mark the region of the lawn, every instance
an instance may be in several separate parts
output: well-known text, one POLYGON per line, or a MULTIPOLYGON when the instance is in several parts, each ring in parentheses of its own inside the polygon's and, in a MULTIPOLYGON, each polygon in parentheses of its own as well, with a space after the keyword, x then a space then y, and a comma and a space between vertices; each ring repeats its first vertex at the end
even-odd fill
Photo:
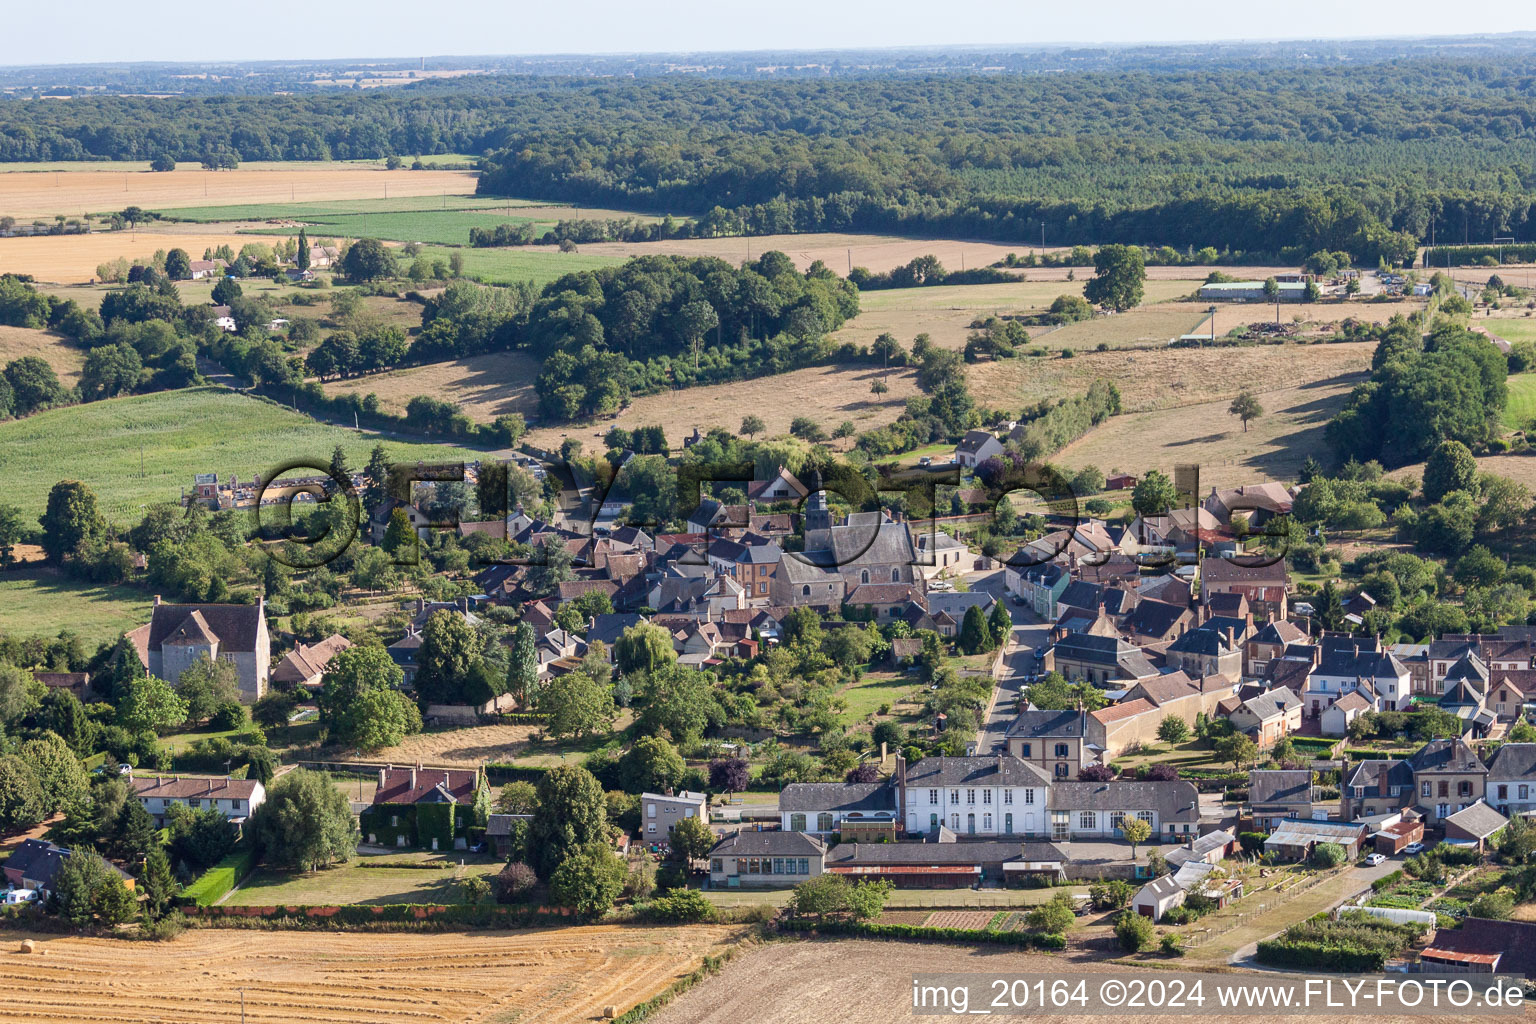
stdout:
POLYGON ((1508 400, 1502 416, 1504 426, 1511 430, 1526 429, 1536 417, 1536 372, 1528 372, 1507 377, 1508 400))
POLYGON ((215 387, 199 387, 109 400, 47 411, 24 419, 0 423, 0 459, 7 471, 7 500, 20 506, 26 519, 35 519, 44 509, 50 488, 61 479, 81 479, 96 493, 103 514, 120 525, 138 521, 145 503, 177 501, 199 472, 237 473, 246 480, 303 457, 326 465, 335 446, 340 443, 352 465, 364 465, 373 446, 381 441, 391 459, 447 462, 480 458, 477 452, 444 444, 384 440, 379 435, 323 424, 274 403, 215 387))
POLYGON ((919 690, 920 685, 915 676, 894 675, 886 673, 864 675, 858 682, 838 691, 837 696, 846 702, 847 707, 839 719, 845 724, 853 724, 861 722, 876 714, 882 705, 895 705, 903 701, 913 699, 919 690))
POLYGON ((455 882, 458 877, 495 874, 502 863, 486 857, 461 853, 428 857, 410 850, 397 853, 360 855, 351 862, 326 870, 296 874, 257 871, 223 902, 238 905, 311 905, 429 903, 457 903, 455 882), (368 864, 400 864, 409 862, 430 863, 433 867, 372 867, 368 864), (460 859, 471 861, 461 866, 460 859))
POLYGON ((150 596, 133 587, 96 584, 72 580, 49 568, 17 569, 0 572, 0 606, 5 609, 4 619, 8 629, 25 629, 28 633, 52 636, 66 629, 81 636, 89 642, 114 640, 123 633, 148 621, 152 600, 150 596))

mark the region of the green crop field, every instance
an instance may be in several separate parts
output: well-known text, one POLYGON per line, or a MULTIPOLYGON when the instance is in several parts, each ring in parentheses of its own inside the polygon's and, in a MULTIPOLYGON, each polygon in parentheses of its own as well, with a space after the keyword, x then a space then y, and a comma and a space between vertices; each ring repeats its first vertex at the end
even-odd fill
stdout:
POLYGON ((1509 376, 1508 381, 1508 399, 1503 415, 1503 424, 1510 429, 1526 429, 1536 417, 1536 371, 1509 376))
POLYGON ((131 587, 93 584, 70 579, 49 568, 18 568, 0 572, 0 606, 4 606, 6 629, 22 633, 51 636, 67 629, 83 637, 90 644, 113 639, 148 620, 151 598, 144 592, 131 587))
MULTIPOLYGON (((79 479, 94 489, 104 515, 120 525, 138 520, 141 504, 176 500, 192 485, 194 473, 213 472, 249 479, 302 456, 326 464, 335 445, 342 444, 352 465, 363 465, 380 435, 320 423, 276 404, 213 386, 115 399, 59 409, 0 424, 0 463, 6 470, 6 501, 19 505, 28 519, 35 519, 45 507, 49 489, 61 478, 79 479)), ((479 453, 444 444, 382 440, 390 458, 429 461, 474 460, 479 453)))
POLYGON ((429 195, 389 198, 363 198, 346 200, 209 205, 162 209, 158 211, 175 220, 207 223, 249 220, 285 219, 306 221, 355 214, 457 211, 564 205, 559 203, 543 203, 527 200, 490 198, 470 195, 429 195))
MULTIPOLYGON (((491 229, 503 224, 513 225, 532 224, 536 232, 541 233, 555 227, 555 218, 505 216, 486 210, 425 210, 409 212, 334 214, 301 217, 310 235, 352 238, 369 237, 393 241, 431 243, 446 245, 469 245, 471 227, 491 229)), ((298 230, 293 227, 244 228, 241 234, 291 236, 298 230)))
POLYGON ((452 248, 428 246, 423 248, 423 255, 430 259, 447 259, 451 252, 459 252, 464 258, 466 275, 491 283, 508 284, 528 279, 540 288, 563 275, 623 263, 624 257, 580 253, 563 253, 552 246, 532 246, 493 248, 452 248))

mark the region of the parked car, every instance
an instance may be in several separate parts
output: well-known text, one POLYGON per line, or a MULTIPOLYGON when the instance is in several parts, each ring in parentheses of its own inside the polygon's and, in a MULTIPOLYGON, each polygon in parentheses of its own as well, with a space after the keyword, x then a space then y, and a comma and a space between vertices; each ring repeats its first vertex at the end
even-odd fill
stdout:
POLYGON ((1403 848, 1402 853, 1406 856, 1410 856, 1417 855, 1425 849, 1424 844, 1420 842, 1413 842, 1403 848))
POLYGON ((1367 866, 1375 867, 1385 862, 1386 857, 1379 853, 1372 853, 1364 859, 1367 866))
POLYGON ((919 459, 918 466, 927 467, 932 464, 932 457, 924 456, 919 459))

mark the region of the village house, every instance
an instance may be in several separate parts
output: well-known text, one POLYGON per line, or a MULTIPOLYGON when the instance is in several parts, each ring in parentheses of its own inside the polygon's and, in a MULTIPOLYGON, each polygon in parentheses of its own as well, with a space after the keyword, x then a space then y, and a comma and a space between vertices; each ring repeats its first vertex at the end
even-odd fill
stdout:
POLYGON ((1048 837, 1053 843, 1080 838, 1123 838, 1122 826, 1127 819, 1136 818, 1149 823, 1153 836, 1164 842, 1181 842, 1191 836, 1198 836, 1200 816, 1198 792, 1192 783, 1185 781, 1133 781, 1118 780, 1106 782, 1054 781, 1049 788, 1050 829, 1048 837))
POLYGON ((403 768, 387 766, 378 770, 377 787, 370 805, 360 816, 362 832, 369 844, 396 847, 416 847, 433 850, 466 849, 469 828, 485 826, 489 812, 489 790, 481 769, 403 768))
POLYGON ((675 793, 642 793, 640 801, 643 833, 648 842, 660 839, 671 833, 679 822, 688 818, 697 818, 707 821, 708 796, 704 794, 685 790, 675 793))
MULTIPOLYGON (((6 881, 13 888, 34 891, 44 900, 52 894, 55 880, 62 865, 72 854, 72 850, 44 840, 28 838, 13 849, 3 865, 6 881)), ((107 865, 119 876, 128 890, 134 890, 136 882, 133 876, 114 865, 107 865)))
POLYGON ((1230 628, 1224 630, 1205 625, 1185 632, 1164 649, 1165 663, 1171 668, 1181 669, 1191 677, 1221 675, 1234 680, 1242 677, 1242 649, 1230 628))
POLYGON ((1424 814, 1426 825, 1432 827, 1441 823, 1451 815, 1485 798, 1488 770, 1464 740, 1457 738, 1432 740, 1407 759, 1413 774, 1416 807, 1424 814))
POLYGON ((271 683, 282 689, 291 689, 297 686, 311 688, 320 687, 325 670, 336 654, 351 647, 351 642, 338 634, 333 634, 316 644, 310 645, 301 643, 281 660, 271 674, 271 683))
POLYGON ((710 888, 787 888, 823 873, 826 848, 821 841, 804 832, 743 830, 729 833, 708 851, 710 888))
POLYGON ((235 668, 242 703, 253 703, 266 693, 270 664, 270 642, 265 615, 264 597, 258 596, 254 604, 194 604, 178 605, 163 603, 156 594, 150 623, 126 634, 148 674, 175 684, 184 672, 203 658, 230 663, 235 668))
POLYGON ((1445 818, 1443 822, 1445 841, 1448 845, 1474 848, 1479 852, 1483 852, 1490 841, 1498 836, 1509 823, 1509 819, 1483 801, 1479 800, 1445 818))
POLYGON ((904 758, 898 758, 895 778, 899 797, 898 814, 908 834, 937 833, 942 826, 962 836, 1038 835, 1045 826, 1047 790, 1052 777, 1035 764, 1001 753, 994 755, 970 757, 928 757, 908 767, 904 758))
POLYGON ((753 480, 747 487, 747 497, 754 502, 774 503, 779 502, 798 502, 806 498, 810 490, 782 465, 765 480, 753 480))
POLYGON ((1358 820, 1394 813, 1412 804, 1414 791, 1413 770, 1406 760, 1367 759, 1358 762, 1346 773, 1340 793, 1340 815, 1343 820, 1358 820))
POLYGON ((1341 635, 1325 635, 1320 642, 1319 661, 1310 673, 1302 695, 1308 717, 1320 717, 1327 708, 1348 693, 1358 691, 1372 703, 1374 710, 1404 710, 1411 700, 1408 670, 1375 639, 1341 635))
POLYGON ((1306 860, 1319 843, 1328 843, 1343 846, 1348 861, 1355 861, 1361 853, 1368 834, 1367 825, 1354 823, 1288 819, 1278 823, 1264 843, 1265 852, 1281 860, 1297 861, 1306 860))
POLYGON ((823 836, 847 832, 871 839, 879 839, 882 835, 894 840, 898 824, 897 811, 898 795, 893 781, 871 783, 793 783, 784 787, 779 796, 780 827, 787 831, 808 832, 823 836))
POLYGON ((1005 740, 1008 753, 1019 760, 1030 763, 1054 779, 1074 779, 1084 766, 1097 760, 1097 753, 1087 745, 1087 714, 1080 710, 1045 710, 1029 708, 1019 713, 1007 729, 1005 740))
POLYGON ((1313 772, 1309 769, 1283 770, 1254 770, 1249 773, 1248 802, 1255 830, 1270 831, 1287 819, 1312 819, 1313 797, 1313 772))
POLYGON ((1059 639, 1046 650, 1044 665, 1045 671, 1056 671, 1070 681, 1084 681, 1103 686, 1119 682, 1127 684, 1157 676, 1158 672, 1140 649, 1118 637, 1073 633, 1059 639))
POLYGON ((1264 678, 1270 662, 1283 656, 1292 645, 1302 645, 1308 642, 1307 634, 1288 620, 1273 620, 1265 623, 1246 639, 1243 646, 1243 673, 1246 678, 1264 678))
POLYGON ((1133 897, 1130 904, 1131 909, 1138 915, 1159 921, 1167 912, 1183 904, 1188 894, 1186 890, 1176 879, 1173 874, 1167 874, 1147 882, 1133 897))
POLYGON ((1261 693, 1242 702, 1229 716, 1229 720, 1238 731, 1251 737, 1260 750, 1268 750, 1283 738, 1299 730, 1302 725, 1302 705, 1300 697, 1287 688, 1282 687, 1261 693))
POLYGON ((1058 612, 1057 603, 1071 581, 1068 571, 1062 566, 1054 562, 1046 562, 1038 565, 1022 566, 1006 564, 1004 569, 1005 589, 1018 598, 1039 617, 1048 621, 1056 619, 1058 612))
POLYGON ((134 776, 129 779, 132 794, 160 826, 165 824, 172 806, 179 805, 191 810, 214 809, 235 824, 241 823, 265 801, 265 789, 260 781, 248 779, 236 779, 228 777, 134 776))
POLYGON ((1376 710, 1374 702, 1358 689, 1348 693, 1331 704, 1321 714, 1320 731, 1322 735, 1332 737, 1342 737, 1347 735, 1350 724, 1366 712, 1376 710))
POLYGON ((1257 566, 1245 565, 1231 559, 1216 557, 1205 557, 1200 563, 1201 597, 1206 601, 1219 594, 1243 594, 1254 617, 1257 621, 1284 620, 1288 618, 1288 600, 1289 578, 1284 559, 1280 559, 1268 565, 1257 566))
POLYGON ((989 458, 1002 455, 1004 447, 997 437, 988 431, 974 429, 968 431, 957 445, 953 461, 960 466, 973 469, 989 458))
POLYGON ((1487 766, 1488 772, 1485 785, 1487 802, 1505 816, 1526 816, 1536 812, 1536 743, 1504 743, 1496 750, 1487 766))
POLYGON ((842 843, 828 852, 824 870, 852 880, 888 881, 898 888, 971 888, 988 882, 999 885, 1022 884, 1033 875, 1055 882, 1065 881, 1067 857, 1060 849, 1048 843, 1000 839, 959 841, 950 834, 935 842, 873 843, 842 843))

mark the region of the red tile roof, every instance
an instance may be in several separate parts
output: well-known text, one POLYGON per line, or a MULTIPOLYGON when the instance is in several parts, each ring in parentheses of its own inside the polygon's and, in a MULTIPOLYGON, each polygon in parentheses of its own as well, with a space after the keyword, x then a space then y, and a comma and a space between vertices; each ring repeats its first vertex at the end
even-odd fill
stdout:
POLYGON ((413 804, 424 801, 434 802, 443 798, 434 794, 444 793, 456 803, 467 803, 473 798, 480 775, 476 770, 431 768, 387 768, 380 771, 380 782, 373 799, 373 804, 413 804))

